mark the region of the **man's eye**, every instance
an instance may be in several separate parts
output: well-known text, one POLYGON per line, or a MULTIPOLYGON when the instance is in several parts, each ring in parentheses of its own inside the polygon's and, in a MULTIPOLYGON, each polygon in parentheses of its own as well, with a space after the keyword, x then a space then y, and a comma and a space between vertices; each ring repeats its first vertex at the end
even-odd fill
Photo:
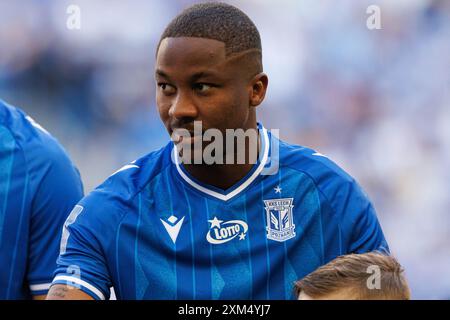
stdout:
POLYGON ((195 84, 194 87, 195 90, 203 92, 210 90, 212 87, 212 85, 201 83, 197 83, 199 84, 195 84))
POLYGON ((166 83, 158 83, 158 85, 163 92, 163 93, 167 94, 171 94, 175 92, 175 88, 172 86, 166 83))

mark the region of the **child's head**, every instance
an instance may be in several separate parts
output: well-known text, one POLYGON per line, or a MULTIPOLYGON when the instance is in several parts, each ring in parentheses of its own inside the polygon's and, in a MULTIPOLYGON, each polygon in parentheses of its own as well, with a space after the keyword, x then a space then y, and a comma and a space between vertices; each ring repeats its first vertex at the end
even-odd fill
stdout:
POLYGON ((302 279, 296 282, 294 290, 297 297, 301 300, 331 299, 342 300, 352 299, 365 300, 371 299, 406 300, 410 300, 410 291, 406 280, 403 274, 403 269, 396 259, 391 256, 376 252, 372 252, 361 254, 351 254, 338 257, 327 264, 319 268, 302 279))

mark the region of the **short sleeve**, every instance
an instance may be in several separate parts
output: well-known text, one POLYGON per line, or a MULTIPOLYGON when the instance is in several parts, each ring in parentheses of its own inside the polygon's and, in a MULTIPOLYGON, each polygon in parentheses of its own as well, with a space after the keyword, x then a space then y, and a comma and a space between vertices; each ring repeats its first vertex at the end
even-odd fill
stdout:
POLYGON ((389 252, 389 248, 385 238, 374 208, 368 197, 358 184, 354 180, 342 186, 339 191, 339 198, 341 202, 337 207, 340 212, 337 212, 341 218, 341 224, 347 244, 347 253, 363 253, 373 251, 389 252))
POLYGON ((60 250, 60 255, 57 261, 57 267, 52 284, 66 284, 81 290, 97 300, 109 299, 112 282, 108 269, 105 253, 105 247, 110 240, 107 238, 110 233, 111 219, 101 219, 103 206, 100 200, 94 195, 89 195, 80 202, 72 211, 65 223, 62 236, 60 250))

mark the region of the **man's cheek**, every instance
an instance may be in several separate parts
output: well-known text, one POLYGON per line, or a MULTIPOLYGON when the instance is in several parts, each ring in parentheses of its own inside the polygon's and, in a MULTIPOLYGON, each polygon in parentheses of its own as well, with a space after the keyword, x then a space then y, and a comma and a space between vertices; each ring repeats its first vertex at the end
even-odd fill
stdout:
POLYGON ((158 112, 161 120, 167 129, 168 130, 169 130, 170 120, 169 112, 169 108, 158 107, 158 112))

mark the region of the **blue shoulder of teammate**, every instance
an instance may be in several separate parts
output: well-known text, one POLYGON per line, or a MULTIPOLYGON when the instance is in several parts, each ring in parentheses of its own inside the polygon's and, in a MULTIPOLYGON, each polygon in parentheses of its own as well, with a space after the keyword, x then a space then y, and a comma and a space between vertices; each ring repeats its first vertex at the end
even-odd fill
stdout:
POLYGON ((46 293, 50 285, 59 250, 59 242, 62 226, 71 209, 83 195, 82 183, 78 172, 59 143, 43 128, 19 109, 0 101, 0 167, 3 168, 0 181, 0 198, 5 200, 0 202, 0 254, 2 262, 8 269, 0 275, 0 297, 7 299, 21 299, 46 293), (20 249, 26 244, 27 250, 20 249))

